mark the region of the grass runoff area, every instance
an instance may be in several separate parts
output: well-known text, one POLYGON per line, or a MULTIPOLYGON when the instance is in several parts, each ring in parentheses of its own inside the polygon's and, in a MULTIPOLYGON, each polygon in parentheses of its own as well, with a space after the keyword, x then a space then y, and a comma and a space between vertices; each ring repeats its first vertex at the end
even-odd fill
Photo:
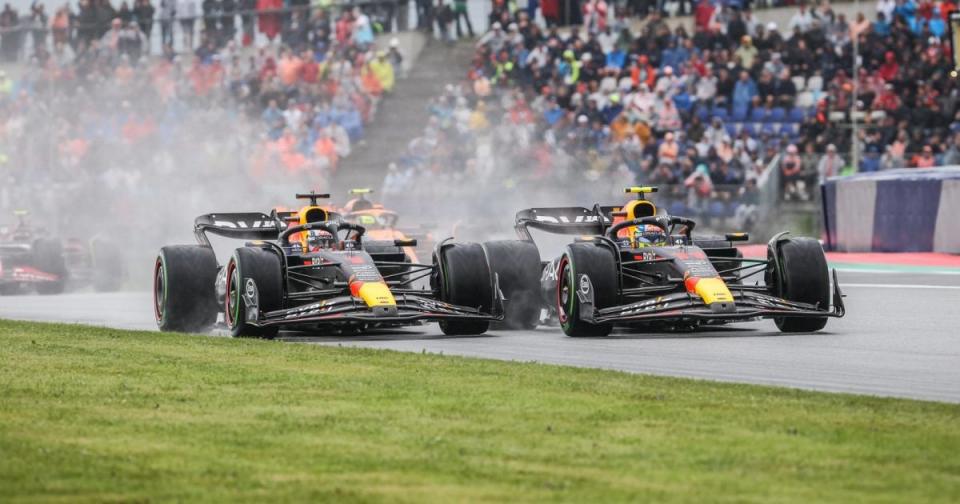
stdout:
POLYGON ((585 502, 629 501, 758 502, 958 502, 960 494, 960 406, 639 375, 599 370, 431 355, 46 324, 0 321, 0 502, 37 501, 503 501, 558 500, 585 502))

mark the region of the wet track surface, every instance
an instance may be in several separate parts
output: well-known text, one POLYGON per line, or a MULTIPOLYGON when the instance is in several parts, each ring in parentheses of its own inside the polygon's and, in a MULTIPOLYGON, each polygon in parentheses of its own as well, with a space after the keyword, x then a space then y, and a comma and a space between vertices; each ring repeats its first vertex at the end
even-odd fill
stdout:
MULTIPOLYGON (((824 332, 791 336, 778 332, 772 321, 737 324, 688 334, 637 334, 617 333, 605 338, 568 338, 557 328, 542 327, 534 331, 494 332, 478 337, 445 337, 434 324, 357 336, 323 336, 283 333, 283 341, 366 347, 523 361, 529 361, 738 382, 758 383, 821 390, 960 402, 960 275, 840 272, 840 283, 846 294, 847 317, 830 320, 824 332)), ((0 297, 0 318, 80 323, 131 329, 155 330, 149 293, 77 294, 54 296, 24 296, 0 297)))

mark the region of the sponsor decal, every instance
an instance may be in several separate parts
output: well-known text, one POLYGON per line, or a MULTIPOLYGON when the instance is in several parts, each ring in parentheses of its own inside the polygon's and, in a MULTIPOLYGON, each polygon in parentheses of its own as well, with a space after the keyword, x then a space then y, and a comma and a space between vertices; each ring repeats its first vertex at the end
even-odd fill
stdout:
POLYGON ((541 281, 557 281, 557 266, 559 259, 555 259, 544 266, 541 278, 541 281))
POLYGON ((599 218, 595 215, 582 215, 576 216, 572 219, 567 216, 557 216, 537 215, 535 220, 539 222, 556 223, 562 223, 566 224, 571 223, 591 223, 598 222, 599 218))
POLYGON ((218 227, 234 229, 266 229, 275 228, 275 223, 272 221, 266 221, 256 220, 249 223, 244 221, 235 221, 214 220, 213 224, 218 227))

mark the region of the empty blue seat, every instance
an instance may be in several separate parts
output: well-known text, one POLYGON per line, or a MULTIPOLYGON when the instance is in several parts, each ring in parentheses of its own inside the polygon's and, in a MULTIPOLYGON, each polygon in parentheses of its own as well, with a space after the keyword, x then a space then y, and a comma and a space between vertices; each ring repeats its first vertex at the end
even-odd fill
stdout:
POLYGON ((708 118, 709 114, 709 110, 707 106, 703 105, 699 105, 696 110, 696 113, 701 122, 706 122, 708 118))
POLYGON ((860 171, 865 172, 871 172, 878 171, 880 167, 880 161, 878 157, 874 154, 867 154, 861 161, 860 171))
POLYGON ((795 107, 790 110, 788 120, 791 122, 799 123, 804 121, 805 116, 804 110, 800 107, 795 107))
POLYGON ((728 123, 725 125, 725 129, 727 133, 730 137, 735 137, 737 133, 737 124, 735 123, 728 123))
POLYGON ((785 108, 777 107, 772 109, 770 114, 767 118, 767 121, 772 122, 778 123, 785 122, 787 114, 785 108))
POLYGON ((685 204, 681 201, 673 201, 669 206, 669 215, 685 215, 689 213, 687 208, 685 204))
POLYGON ((727 216, 727 209, 725 204, 721 201, 711 201, 708 206, 708 212, 710 216, 715 217, 723 217, 727 216))
POLYGON ((766 111, 762 108, 756 108, 751 111, 750 120, 754 122, 763 122, 766 116, 766 111))
POLYGON ((685 93, 681 93, 674 96, 673 99, 675 106, 678 110, 682 112, 686 112, 690 111, 693 105, 693 101, 691 100, 690 96, 685 93))
POLYGON ((724 123, 728 118, 728 112, 726 108, 720 107, 714 107, 712 111, 712 116, 720 118, 724 123))
POLYGON ((775 123, 766 123, 762 125, 761 134, 768 134, 772 136, 776 135, 779 128, 779 124, 775 123))
POLYGON ((755 136, 757 132, 755 127, 753 123, 744 123, 742 129, 744 131, 750 136, 755 136))
POLYGON ((747 107, 738 107, 734 106, 731 117, 732 120, 738 122, 743 122, 747 119, 749 111, 747 107))

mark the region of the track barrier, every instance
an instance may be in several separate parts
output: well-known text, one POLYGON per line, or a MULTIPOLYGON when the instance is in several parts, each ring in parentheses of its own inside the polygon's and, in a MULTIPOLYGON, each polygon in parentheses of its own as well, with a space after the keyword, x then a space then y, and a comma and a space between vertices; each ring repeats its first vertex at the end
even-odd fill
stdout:
POLYGON ((828 179, 821 187, 824 216, 825 246, 828 250, 848 252, 933 252, 960 253, 960 166, 924 169, 900 169, 828 179))

